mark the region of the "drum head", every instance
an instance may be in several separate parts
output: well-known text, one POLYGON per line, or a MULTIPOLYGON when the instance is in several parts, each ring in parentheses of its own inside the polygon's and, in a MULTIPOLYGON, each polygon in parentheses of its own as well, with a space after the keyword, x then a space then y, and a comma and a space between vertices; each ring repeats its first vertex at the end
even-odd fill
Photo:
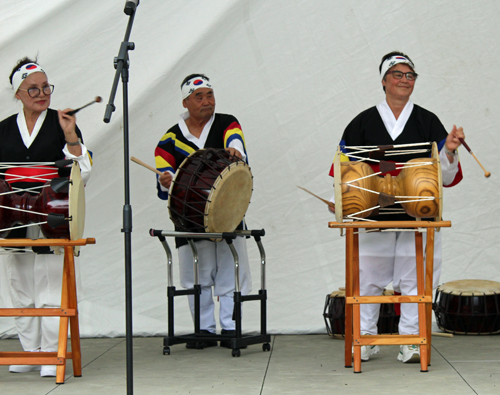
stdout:
POLYGON ((69 197, 69 216, 71 219, 69 222, 70 240, 77 240, 82 238, 84 229, 85 213, 85 205, 84 186, 79 165, 76 161, 73 165, 70 176, 69 197))
POLYGON ((334 291, 329 295, 331 298, 336 297, 345 297, 345 290, 341 289, 340 289, 336 291, 334 291))
POLYGON ((341 183, 342 181, 341 156, 340 147, 338 147, 334 160, 334 175, 335 183, 334 181, 335 204, 335 215, 337 223, 343 223, 342 197, 342 187, 341 183))
POLYGON ((209 195, 205 209, 205 227, 207 233, 233 232, 243 219, 248 208, 253 189, 253 178, 249 167, 245 162, 240 161, 231 164, 221 173, 215 182, 209 195))
POLYGON ((443 284, 438 287, 438 291, 449 294, 466 296, 481 295, 491 295, 500 293, 500 282, 493 281, 487 280, 456 280, 458 281, 453 281, 443 284))
POLYGON ((439 210, 438 217, 435 218, 436 221, 441 221, 442 219, 443 205, 443 189, 442 174, 441 165, 439 157, 439 152, 437 148, 437 144, 433 141, 432 148, 432 157, 435 161, 436 159, 437 169, 438 181, 439 193, 438 202, 439 206, 439 210))

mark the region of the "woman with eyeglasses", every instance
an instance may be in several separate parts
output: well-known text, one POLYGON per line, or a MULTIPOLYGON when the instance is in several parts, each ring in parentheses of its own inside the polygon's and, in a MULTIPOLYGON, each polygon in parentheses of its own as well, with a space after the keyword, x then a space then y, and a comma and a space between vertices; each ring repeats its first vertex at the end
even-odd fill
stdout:
MULTIPOLYGON (((351 121, 344 131, 340 145, 346 154, 349 146, 388 146, 414 143, 437 142, 442 169, 443 186, 450 187, 456 184, 463 178, 456 149, 461 145, 459 138, 464 138, 463 129, 454 125, 449 135, 435 114, 413 103, 410 99, 418 77, 414 64, 408 56, 401 52, 396 51, 386 54, 382 59, 379 70, 385 97, 381 103, 362 112, 351 121)), ((392 282, 394 290, 404 295, 417 295, 414 232, 377 232, 359 234, 359 251, 360 295, 381 295, 385 287, 392 282)), ((402 303, 399 327, 399 335, 411 335, 419 333, 418 320, 418 306, 414 303, 402 303)), ((361 304, 361 334, 376 335, 380 308, 380 304, 361 304)), ((403 345, 400 349, 397 359, 402 362, 420 362, 420 351, 418 345, 403 345)), ((434 276, 434 287, 438 286, 441 269, 441 233, 437 232, 435 237, 434 276)), ((381 215, 369 218, 382 221, 395 220, 416 220, 405 213, 394 215, 381 215)), ((425 156, 425 154, 414 153, 391 156, 386 159, 395 162, 406 162, 411 159, 425 156)), ((379 346, 362 346, 361 360, 368 361, 370 356, 379 352, 379 346)), ((334 177, 332 165, 330 175, 334 177)), ((345 156, 344 160, 352 160, 345 156)), ((393 176, 398 174, 391 172, 393 176)))
MULTIPOLYGON (((76 118, 67 114, 70 109, 57 111, 49 108, 54 86, 48 83, 47 73, 34 61, 25 57, 16 64, 8 78, 16 97, 22 106, 21 111, 0 122, 0 162, 14 163, 53 162, 63 159, 76 160, 80 165, 83 182, 88 181, 91 169, 91 155, 83 144, 81 132, 76 125, 76 118)), ((3 255, 2 260, 6 264, 12 304, 17 308, 51 308, 60 307, 62 272, 64 256, 50 253, 40 254, 31 253, 3 255)), ((59 317, 16 317, 15 324, 24 351, 43 352, 57 352, 59 324, 59 317)), ((42 185, 46 180, 35 179, 37 170, 32 167, 24 167, 20 164, 7 170, 2 176, 15 188, 20 188, 22 194, 28 188, 42 185)), ((40 370, 41 376, 56 376, 56 366, 10 365, 9 372, 18 373, 40 370)), ((10 232, 8 238, 43 238, 38 226, 16 229, 10 232)))

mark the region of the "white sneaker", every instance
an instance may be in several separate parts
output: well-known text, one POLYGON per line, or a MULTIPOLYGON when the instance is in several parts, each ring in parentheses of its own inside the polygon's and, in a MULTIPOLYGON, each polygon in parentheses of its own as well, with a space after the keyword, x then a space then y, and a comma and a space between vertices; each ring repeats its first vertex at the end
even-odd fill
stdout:
MULTIPOLYGON (((370 356, 375 354, 379 353, 380 349, 379 346, 375 345, 373 346, 361 346, 361 360, 364 361, 368 361, 370 358, 370 356)), ((353 346, 352 352, 354 355, 354 348, 353 346)))
POLYGON ((56 377, 57 366, 55 365, 43 365, 41 368, 40 372, 40 376, 43 377, 56 377))
POLYGON ((400 351, 397 357, 398 361, 402 361, 404 363, 411 363, 420 362, 420 349, 418 345, 401 345, 400 347, 400 351))
POLYGON ((9 372, 14 373, 24 373, 34 371, 38 371, 41 369, 40 365, 10 365, 9 368, 9 372))

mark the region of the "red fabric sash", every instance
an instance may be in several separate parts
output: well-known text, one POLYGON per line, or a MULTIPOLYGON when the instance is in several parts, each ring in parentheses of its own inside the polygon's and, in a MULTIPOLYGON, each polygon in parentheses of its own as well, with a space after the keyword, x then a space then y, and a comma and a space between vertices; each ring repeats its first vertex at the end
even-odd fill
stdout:
POLYGON ((10 185, 17 182, 44 183, 51 179, 59 177, 57 167, 53 166, 41 166, 37 167, 13 167, 8 169, 5 173, 5 179, 10 185), (40 178, 33 178, 38 177, 40 178))

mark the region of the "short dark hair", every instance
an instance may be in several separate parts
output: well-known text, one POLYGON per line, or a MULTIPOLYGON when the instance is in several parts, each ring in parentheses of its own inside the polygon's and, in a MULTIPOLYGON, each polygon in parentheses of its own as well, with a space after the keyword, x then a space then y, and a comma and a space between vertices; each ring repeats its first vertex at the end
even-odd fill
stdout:
POLYGON ((185 83, 193 78, 198 77, 199 77, 207 81, 209 81, 209 78, 203 74, 199 73, 194 73, 196 74, 191 74, 184 78, 184 79, 181 84, 181 90, 182 88, 182 87, 185 83))
POLYGON ((34 63, 38 65, 37 60, 38 57, 35 58, 35 60, 33 60, 27 57, 25 57, 17 61, 16 65, 12 70, 11 75, 10 73, 9 80, 10 84, 12 84, 13 74, 14 76, 15 72, 23 66, 30 63, 34 63))
MULTIPOLYGON (((381 72, 382 66, 385 60, 394 56, 402 56, 406 58, 413 64, 414 64, 410 57, 407 55, 399 51, 393 51, 383 56, 379 66, 379 73, 381 72)), ((413 73, 415 71, 413 67, 411 65, 407 65, 413 70, 413 73)), ((386 76, 384 74, 383 78, 385 81, 386 76)), ((383 89, 385 93, 385 88, 383 85, 383 89)))

